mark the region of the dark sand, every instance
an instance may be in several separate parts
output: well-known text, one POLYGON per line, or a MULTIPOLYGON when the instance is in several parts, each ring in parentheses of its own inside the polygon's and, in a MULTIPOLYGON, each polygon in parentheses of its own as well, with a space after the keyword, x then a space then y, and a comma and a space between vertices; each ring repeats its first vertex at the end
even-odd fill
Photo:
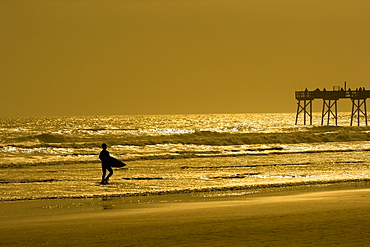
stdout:
POLYGON ((333 190, 310 192, 290 193, 252 197, 244 196, 236 198, 205 201, 137 203, 119 204, 120 198, 104 201, 96 199, 38 200, 34 201, 0 202, 0 246, 36 246, 40 245, 55 246, 335 246, 370 246, 370 189, 359 189, 333 190))

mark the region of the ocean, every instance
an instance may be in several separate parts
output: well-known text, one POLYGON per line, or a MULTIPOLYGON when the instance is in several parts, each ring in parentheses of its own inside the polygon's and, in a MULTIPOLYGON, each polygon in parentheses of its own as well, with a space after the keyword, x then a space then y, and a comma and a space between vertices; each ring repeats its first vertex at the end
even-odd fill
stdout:
POLYGON ((295 125, 295 113, 269 113, 251 114, 218 114, 168 115, 44 117, 0 118, 0 201, 58 198, 132 197, 139 196, 190 193, 200 193, 205 197, 226 197, 251 194, 275 188, 302 186, 325 186, 329 184, 348 182, 365 183, 370 182, 370 126, 349 126, 350 113, 339 113, 338 126, 320 126, 320 113, 315 114, 314 122, 318 125, 295 125), (100 185, 101 177, 101 165, 98 157, 102 143, 107 143, 110 155, 128 164, 123 168, 115 168, 109 185, 100 185))

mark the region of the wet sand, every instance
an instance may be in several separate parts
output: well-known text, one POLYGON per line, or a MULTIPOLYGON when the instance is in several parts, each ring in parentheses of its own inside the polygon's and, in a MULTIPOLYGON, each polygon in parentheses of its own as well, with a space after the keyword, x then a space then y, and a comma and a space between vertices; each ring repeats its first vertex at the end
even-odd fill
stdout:
POLYGON ((0 246, 37 246, 41 245, 54 246, 334 246, 370 246, 370 188, 363 189, 347 189, 310 192, 304 191, 296 193, 282 193, 278 195, 266 195, 255 197, 244 196, 236 198, 205 201, 136 203, 115 206, 119 198, 102 203, 102 199, 81 199, 24 201, 12 202, 0 202, 0 246))

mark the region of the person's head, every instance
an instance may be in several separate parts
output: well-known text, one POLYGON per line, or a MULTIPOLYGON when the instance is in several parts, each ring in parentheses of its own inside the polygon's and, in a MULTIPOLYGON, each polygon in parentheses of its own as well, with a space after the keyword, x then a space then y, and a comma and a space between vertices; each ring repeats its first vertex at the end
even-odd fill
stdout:
POLYGON ((105 151, 107 149, 107 145, 104 143, 103 142, 102 147, 105 151))

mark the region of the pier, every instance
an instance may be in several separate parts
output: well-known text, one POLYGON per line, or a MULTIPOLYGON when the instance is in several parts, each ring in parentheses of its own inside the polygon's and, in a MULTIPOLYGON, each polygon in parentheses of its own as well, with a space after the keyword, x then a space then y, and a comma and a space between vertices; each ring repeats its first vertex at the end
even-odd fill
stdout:
POLYGON ((334 86, 332 91, 323 90, 317 89, 313 91, 306 90, 302 91, 295 91, 295 95, 297 102, 297 108, 296 119, 295 123, 297 126, 298 120, 300 115, 303 115, 303 123, 305 126, 308 121, 311 126, 312 124, 312 108, 313 100, 317 99, 321 99, 323 102, 322 106, 321 125, 324 125, 324 121, 329 126, 331 118, 335 121, 335 125, 338 125, 338 108, 337 104, 339 99, 349 99, 352 101, 351 124, 350 122, 351 127, 356 121, 358 126, 360 126, 360 120, 364 118, 366 126, 368 125, 367 116, 366 100, 370 95, 370 90, 365 90, 365 87, 358 88, 354 90, 346 89, 346 83, 344 88, 338 86, 334 86))

